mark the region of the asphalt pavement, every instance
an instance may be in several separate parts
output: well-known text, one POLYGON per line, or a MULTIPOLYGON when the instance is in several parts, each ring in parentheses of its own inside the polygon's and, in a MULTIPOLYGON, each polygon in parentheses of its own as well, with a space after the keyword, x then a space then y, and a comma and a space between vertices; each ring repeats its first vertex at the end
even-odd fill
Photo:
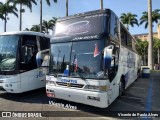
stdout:
MULTIPOLYGON (((29 119, 35 120, 39 119, 46 120, 52 120, 70 119, 68 120, 75 119, 87 119, 85 120, 92 119, 98 120, 115 119, 125 119, 123 118, 132 119, 138 119, 136 118, 148 119, 143 116, 144 115, 149 113, 152 114, 149 119, 156 119, 160 119, 160 71, 151 71, 151 75, 149 78, 145 78, 141 77, 134 82, 125 92, 125 93, 122 97, 118 98, 107 108, 103 109, 90 106, 72 102, 56 99, 46 97, 45 88, 40 89, 20 94, 13 94, 7 93, 4 91, 0 91, 0 111, 11 112, 17 112, 21 113, 20 116, 22 116, 22 112, 29 111, 33 112, 33 111, 37 112, 37 114, 38 118, 26 118, 24 113, 23 119, 31 120, 29 119), (42 115, 47 117, 39 118, 41 115, 42 115), (117 114, 118 115, 122 116, 117 118, 117 114), (132 114, 132 117, 130 117, 130 114, 132 114), (133 117, 134 113, 136 117, 133 117), (38 114, 39 111, 40 114, 38 114), (158 115, 159 117, 156 116, 158 115)), ((0 120, 9 120, 7 119, 21 120, 23 118, 18 117, 15 116, 19 114, 14 114, 15 118, 4 118, 0 117, 0 120)), ((31 114, 31 117, 35 116, 31 114)))

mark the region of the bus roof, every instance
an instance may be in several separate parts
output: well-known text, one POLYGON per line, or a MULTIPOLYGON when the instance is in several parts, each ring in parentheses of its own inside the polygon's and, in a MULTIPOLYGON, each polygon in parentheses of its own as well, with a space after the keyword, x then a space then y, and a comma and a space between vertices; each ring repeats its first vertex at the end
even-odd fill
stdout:
POLYGON ((47 35, 39 32, 27 31, 15 31, 11 32, 6 32, 0 33, 0 35, 17 35, 15 34, 20 35, 35 35, 43 37, 51 38, 51 35, 47 35))
POLYGON ((101 13, 101 10, 96 10, 87 12, 81 13, 76 14, 65 17, 61 17, 57 19, 57 21, 61 21, 71 19, 78 17, 80 17, 92 15, 97 14, 105 13, 108 12, 106 13, 114 12, 112 10, 108 9, 104 9, 101 13))

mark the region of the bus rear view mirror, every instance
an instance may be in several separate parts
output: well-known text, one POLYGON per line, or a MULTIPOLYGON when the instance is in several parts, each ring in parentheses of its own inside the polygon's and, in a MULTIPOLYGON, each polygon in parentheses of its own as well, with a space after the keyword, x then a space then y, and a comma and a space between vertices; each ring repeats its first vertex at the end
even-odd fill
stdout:
POLYGON ((110 45, 104 48, 104 56, 103 54, 104 61, 104 65, 105 69, 107 69, 111 67, 112 55, 112 54, 114 47, 113 45, 110 45))
POLYGON ((49 57, 50 59, 49 54, 49 49, 45 50, 43 50, 38 52, 36 56, 36 60, 38 68, 39 67, 49 67, 49 57))

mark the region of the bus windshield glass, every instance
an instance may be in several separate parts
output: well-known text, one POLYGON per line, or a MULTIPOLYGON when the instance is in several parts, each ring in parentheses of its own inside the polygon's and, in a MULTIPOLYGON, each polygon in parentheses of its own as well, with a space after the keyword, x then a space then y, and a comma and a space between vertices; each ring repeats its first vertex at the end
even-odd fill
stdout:
POLYGON ((91 41, 84 41, 72 42, 53 44, 51 46, 51 53, 52 53, 51 57, 50 61, 51 59, 50 73, 57 74, 65 75, 65 71, 69 69, 69 73, 70 77, 82 77, 85 79, 100 79, 104 78, 104 74, 102 70, 103 66, 102 58, 102 53, 104 46, 104 41, 102 40, 95 40, 91 41))
POLYGON ((7 36, 4 35, 0 36, 0 70, 3 71, 14 71, 16 67, 16 61, 17 49, 19 37, 15 35, 13 35, 7 36))

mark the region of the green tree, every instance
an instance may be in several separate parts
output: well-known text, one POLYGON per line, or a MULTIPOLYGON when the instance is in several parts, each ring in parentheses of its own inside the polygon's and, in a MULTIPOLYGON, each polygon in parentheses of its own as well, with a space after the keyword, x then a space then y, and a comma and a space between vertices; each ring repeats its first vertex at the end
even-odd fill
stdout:
POLYGON ((137 41, 136 45, 136 49, 141 56, 142 56, 143 64, 144 65, 148 64, 147 63, 147 57, 146 57, 148 53, 148 41, 147 40, 143 41, 139 39, 135 40, 137 41))
POLYGON ((54 26, 55 26, 55 22, 56 18, 54 18, 48 21, 43 20, 42 26, 44 30, 44 33, 49 34, 49 30, 53 30, 54 26))
POLYGON ((134 25, 135 25, 139 26, 138 21, 136 18, 138 16, 136 14, 132 14, 130 11, 129 13, 125 14, 127 13, 122 13, 120 17, 121 20, 124 25, 126 25, 126 26, 129 31, 129 26, 134 27, 134 25))
POLYGON ((49 22, 50 30, 54 30, 54 27, 57 20, 58 19, 54 17, 53 16, 51 20, 49 20, 49 22))
MULTIPOLYGON (((4 20, 4 16, 3 15, 2 9, 0 9, 0 19, 4 20)), ((1 3, 0 1, 0 8, 3 4, 2 1, 1 3)))
MULTIPOLYGON (((42 32, 42 15, 43 17, 42 12, 43 11, 42 4, 43 6, 42 0, 40 0, 40 32, 42 32)), ((50 6, 50 0, 46 0, 48 6, 50 6)), ((53 0, 55 4, 56 2, 57 4, 57 0, 53 0)))
POLYGON ((160 63, 160 39, 156 38, 154 38, 154 47, 153 45, 154 49, 158 50, 157 51, 157 63, 160 63))
POLYGON ((29 28, 25 28, 24 32, 25 31, 30 31, 30 29, 29 28))
MULTIPOLYGON (((146 11, 142 13, 142 17, 140 19, 140 25, 145 24, 145 29, 149 28, 148 27, 148 11, 147 13, 146 11)), ((152 11, 152 23, 158 23, 158 20, 160 20, 160 15, 159 11, 160 13, 160 9, 154 9, 156 10, 152 11)))
POLYGON ((16 5, 20 5, 20 11, 19 9, 20 15, 20 22, 19 29, 21 32, 22 28, 22 13, 26 11, 21 7, 24 6, 25 6, 29 8, 32 13, 32 3, 36 5, 37 5, 36 1, 34 0, 10 0, 16 5))
POLYGON ((48 34, 49 32, 50 27, 50 23, 47 21, 43 20, 43 21, 42 25, 45 31, 44 32, 48 34))
POLYGON ((40 25, 33 25, 30 30, 30 31, 39 32, 40 32, 40 25))
POLYGON ((6 17, 9 15, 7 14, 12 14, 16 16, 17 18, 18 16, 18 14, 16 12, 18 11, 16 7, 14 5, 10 5, 10 1, 6 1, 6 3, 0 3, 0 15, 2 20, 4 20, 4 32, 6 32, 6 28, 7 20, 10 18, 6 17))

